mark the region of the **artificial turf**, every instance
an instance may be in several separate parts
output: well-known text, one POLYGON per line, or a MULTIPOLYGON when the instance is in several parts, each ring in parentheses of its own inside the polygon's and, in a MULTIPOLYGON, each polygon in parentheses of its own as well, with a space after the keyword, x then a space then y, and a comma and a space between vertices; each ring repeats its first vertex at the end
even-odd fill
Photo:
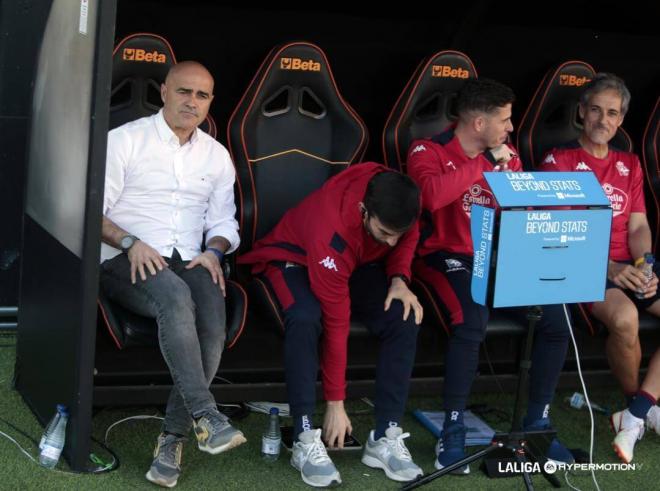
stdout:
MULTIPOLYGON (((8 439, 0 437, 0 489, 15 490, 89 490, 159 489, 145 480, 144 475, 149 466, 160 423, 154 419, 123 423, 112 430, 107 442, 121 460, 118 470, 98 475, 52 472, 27 459, 8 439)), ((252 413, 234 422, 246 435, 249 442, 229 452, 215 456, 198 451, 192 437, 184 448, 183 471, 176 489, 187 490, 270 490, 311 489, 303 483, 288 461, 287 451, 283 450, 279 460, 273 463, 265 463, 260 456, 261 434, 266 424, 267 415, 252 413)), ((651 431, 636 445, 634 463, 641 467, 633 471, 596 471, 597 480, 602 490, 636 489, 645 490, 658 489, 660 481, 660 436, 651 431)), ((3 335, 0 346, 0 418, 10 422, 37 441, 43 430, 17 392, 11 389, 15 353, 13 336, 3 335)), ((433 471, 435 438, 411 414, 414 409, 438 410, 442 401, 439 396, 411 399, 403 423, 404 431, 412 433, 406 442, 416 462, 427 472, 433 471)), ((564 400, 572 391, 562 391, 557 394, 551 412, 551 417, 561 439, 568 447, 589 450, 589 416, 586 411, 571 409, 564 400)), ((344 489, 398 489, 401 485, 386 478, 382 471, 369 468, 360 463, 360 451, 331 452, 332 458, 341 473, 344 489)), ((473 464, 470 476, 446 476, 418 489, 453 489, 486 490, 525 489, 521 478, 489 479, 473 464)), ((508 430, 513 401, 512 393, 478 393, 471 397, 470 403, 501 410, 484 415, 484 419, 497 430, 508 430)), ((94 436, 101 441, 108 426, 119 419, 139 414, 159 414, 162 408, 143 407, 139 408, 106 408, 96 413, 93 422, 94 436)), ((596 414, 594 463, 619 462, 611 448, 612 435, 606 416, 596 414)), ((373 423, 369 406, 361 401, 351 401, 347 404, 355 435, 364 442, 373 423)), ((617 388, 591 390, 592 401, 618 409, 622 402, 617 388)), ((36 444, 0 420, 0 430, 16 439, 32 456, 37 457, 36 444)), ((589 473, 581 471, 569 476, 572 485, 580 490, 596 489, 589 473)), ((539 475, 534 475, 533 480, 536 489, 551 489, 550 485, 539 475)), ((111 459, 101 448, 94 448, 103 459, 111 459)), ((69 470, 63 461, 56 468, 62 471, 69 470)), ((562 487, 570 490, 561 474, 562 487)))

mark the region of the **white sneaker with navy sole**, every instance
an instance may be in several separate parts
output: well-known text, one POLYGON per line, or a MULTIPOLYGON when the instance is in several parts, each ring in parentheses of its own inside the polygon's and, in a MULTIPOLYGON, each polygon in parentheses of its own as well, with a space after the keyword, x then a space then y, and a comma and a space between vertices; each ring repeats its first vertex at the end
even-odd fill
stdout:
POLYGON ((374 440, 374 430, 371 431, 363 452, 362 462, 369 467, 383 469, 387 477, 395 481, 402 482, 411 481, 424 474, 421 468, 414 463, 410 453, 405 444, 404 439, 411 435, 408 433, 404 433, 400 427, 389 427, 386 431, 384 436, 377 440, 374 440))

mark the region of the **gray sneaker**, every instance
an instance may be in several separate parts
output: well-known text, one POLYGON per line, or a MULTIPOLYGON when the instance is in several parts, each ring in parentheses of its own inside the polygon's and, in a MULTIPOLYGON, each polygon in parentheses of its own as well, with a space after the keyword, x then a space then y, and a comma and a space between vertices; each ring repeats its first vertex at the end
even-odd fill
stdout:
POLYGON ((300 433, 298 440, 294 442, 292 456, 290 462, 293 467, 300 471, 303 481, 310 486, 319 487, 327 487, 341 484, 341 477, 328 455, 325 447, 321 439, 321 429, 315 429, 300 433))
POLYGON ((374 430, 371 431, 363 452, 362 463, 370 467, 383 469, 387 477, 393 480, 401 482, 405 482, 413 480, 423 474, 422 469, 412 461, 411 455, 403 440, 411 435, 408 433, 403 433, 401 427, 391 427, 386 430, 385 436, 376 441, 374 439, 374 430))
POLYGON ((202 451, 215 455, 238 446, 246 442, 246 439, 242 432, 232 427, 228 418, 217 410, 209 410, 193 423, 195 435, 198 441, 198 448, 202 451))
POLYGON ((154 459, 149 470, 146 475, 146 478, 153 483, 165 487, 171 488, 175 486, 181 471, 181 460, 183 447, 183 443, 187 439, 171 434, 160 434, 154 452, 154 459))

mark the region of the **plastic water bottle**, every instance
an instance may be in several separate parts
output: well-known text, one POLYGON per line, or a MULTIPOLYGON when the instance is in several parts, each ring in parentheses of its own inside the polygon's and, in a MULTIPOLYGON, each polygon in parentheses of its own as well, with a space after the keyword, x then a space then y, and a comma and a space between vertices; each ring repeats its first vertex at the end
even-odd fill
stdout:
MULTIPOLYGON (((644 253, 644 262, 639 266, 644 275, 647 283, 650 282, 653 277, 653 267, 655 259, 652 253, 644 253)), ((640 299, 644 299, 645 293, 641 292, 636 292, 635 296, 640 299)))
POLYGON ((44 432, 41 437, 39 445, 39 450, 43 449, 46 438, 53 430, 60 418, 60 411, 66 411, 66 406, 62 405, 63 404, 58 404, 56 408, 57 409, 55 414, 50 421, 46 427, 44 432))
MULTIPOLYGON (((580 393, 576 392, 569 398, 567 398, 567 402, 569 402, 570 406, 576 409, 581 409, 587 406, 587 402, 585 396, 580 393)), ((593 411, 599 412, 603 414, 609 415, 610 413, 609 409, 601 406, 592 402, 590 406, 593 411)))
POLYGON ((268 419, 268 424, 266 430, 262 436, 262 455, 264 460, 271 462, 276 461, 279 457, 281 445, 281 434, 278 408, 272 406, 268 419))
POLYGON ((65 443, 66 427, 68 420, 68 411, 64 405, 57 405, 57 412, 47 427, 40 444, 40 450, 39 461, 41 465, 47 468, 54 468, 58 462, 65 443))

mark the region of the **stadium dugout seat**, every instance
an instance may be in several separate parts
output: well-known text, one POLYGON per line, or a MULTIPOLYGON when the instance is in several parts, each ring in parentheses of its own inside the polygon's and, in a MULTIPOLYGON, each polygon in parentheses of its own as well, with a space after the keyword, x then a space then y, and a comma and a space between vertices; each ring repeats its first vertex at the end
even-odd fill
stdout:
MULTIPOLYGON (((172 48, 167 40, 155 34, 141 33, 126 36, 114 49, 110 117, 110 125, 111 129, 127 122, 156 113, 162 106, 160 95, 160 85, 164 80, 169 69, 176 61, 172 48)), ((109 299, 100 291, 98 300, 99 312, 99 320, 105 327, 117 348, 121 349, 131 346, 158 345, 156 320, 137 315, 109 299)), ((226 301, 227 336, 225 346, 230 349, 239 338, 244 328, 247 311, 247 294, 237 282, 226 279, 227 296, 226 301)), ((208 116, 200 128, 205 127, 205 131, 215 138, 216 134, 215 126, 212 117, 208 116)))
MULTIPOLYGON (((368 143, 367 129, 361 119, 342 97, 325 54, 317 45, 301 41, 277 46, 267 55, 230 118, 228 129, 229 148, 237 170, 240 204, 241 253, 250 250, 254 241, 264 236, 275 226, 287 210, 295 206, 310 193, 319 188, 331 177, 350 165, 361 161, 368 143)), ((268 287, 258 278, 253 279, 246 273, 243 279, 248 288, 250 303, 276 325, 282 326, 279 309, 268 287)))
POLYGON ((407 151, 410 144, 415 139, 429 137, 439 133, 457 118, 453 110, 453 100, 467 78, 477 78, 477 72, 471 60, 464 53, 448 50, 437 53, 423 60, 418 66, 396 102, 386 122, 382 137, 382 148, 385 164, 391 168, 405 172, 407 151))
MULTIPOLYGON (((468 78, 477 78, 477 70, 468 56, 458 51, 441 51, 423 60, 413 74, 394 106, 384 128, 382 142, 385 161, 389 167, 406 172, 406 159, 409 146, 413 140, 432 136, 441 132, 456 120, 453 103, 458 92, 468 78)), ((412 287, 424 306, 425 324, 430 322, 435 326, 442 326, 448 335, 450 331, 449 314, 434 293, 431 287, 417 278, 413 278, 412 287)), ((488 324, 487 332, 494 335, 519 333, 524 332, 524 326, 503 316, 498 311, 493 311, 488 324)))
MULTIPOLYGON (((176 64, 176 58, 169 42, 164 38, 158 35, 149 33, 137 33, 127 36, 119 42, 113 51, 113 61, 110 116, 110 129, 115 128, 125 123, 157 112, 162 106, 160 91, 160 86, 165 80, 167 74, 172 65, 176 64)), ((208 114, 206 119, 199 127, 214 138, 218 137, 215 121, 208 114)))
MULTIPOLYGON (((544 154, 552 148, 577 139, 582 129, 578 111, 578 104, 582 87, 593 78, 596 72, 589 64, 581 61, 567 61, 548 71, 536 91, 522 119, 518 129, 516 146, 525 169, 531 170, 540 164, 544 154)), ((632 140, 621 126, 611 143, 614 147, 624 151, 632 151, 632 140)))
POLYGON ((642 165, 644 169, 647 187, 646 188, 647 213, 649 223, 653 232, 654 242, 654 249, 656 258, 660 257, 660 164, 659 160, 660 138, 660 96, 656 101, 654 109, 652 111, 644 132, 642 144, 642 165), (652 204, 656 206, 649 206, 652 204))
MULTIPOLYGON (((537 89, 524 115, 519 127, 517 145, 521 158, 529 171, 541 163, 544 154, 553 148, 577 139, 582 129, 578 111, 578 105, 581 89, 597 73, 592 66, 582 61, 567 61, 549 70, 537 89)), ((604 326, 590 315, 585 304, 575 304, 572 310, 574 319, 585 326, 593 336, 605 330, 604 326)), ((630 152, 633 148, 631 137, 620 127, 610 145, 618 149, 630 152)), ((658 319, 646 313, 640 313, 640 330, 658 328, 658 319)), ((655 207, 647 198, 647 208, 650 203, 655 207)))

